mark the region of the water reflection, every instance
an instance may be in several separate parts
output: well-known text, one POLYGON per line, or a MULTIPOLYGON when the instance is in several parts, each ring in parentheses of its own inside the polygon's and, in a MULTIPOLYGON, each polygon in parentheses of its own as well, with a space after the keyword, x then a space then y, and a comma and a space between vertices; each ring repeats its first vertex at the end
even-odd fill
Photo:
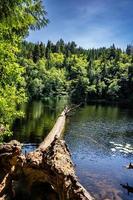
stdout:
POLYGON ((123 188, 127 190, 129 196, 130 193, 133 193, 133 187, 129 186, 128 182, 127 184, 123 185, 125 184, 120 184, 123 188))
MULTIPOLYGON (((35 101, 22 105, 22 108, 21 108, 24 112, 25 113, 25 117, 21 119, 16 119, 16 120, 13 125, 13 129, 12 127, 14 133, 13 137, 9 139, 16 139, 20 141, 20 142, 29 143, 40 143, 43 139, 46 136, 53 126, 59 114, 67 103, 67 97, 59 98, 60 97, 52 99, 46 99, 48 100, 44 102, 40 101, 35 101)), ((31 148, 30 144, 27 148, 31 148)), ((34 146, 33 144, 33 148, 34 150, 34 146)), ((25 147, 26 149, 26 144, 25 147)))
POLYGON ((116 107, 110 106, 91 105, 80 109, 75 114, 69 121, 69 125, 66 131, 65 138, 67 142, 72 153, 73 160, 76 165, 76 169, 77 173, 80 178, 81 182, 96 198, 98 200, 110 199, 111 200, 115 199, 119 200, 129 200, 133 199, 133 194, 128 195, 126 191, 121 187, 121 183, 128 183, 129 185, 133 185, 133 174, 131 170, 127 170, 125 166, 133 160, 133 111, 116 107))
MULTIPOLYGON (((90 105, 79 109, 73 115, 68 118, 68 125, 65 134, 66 141, 71 151, 73 161, 76 165, 77 174, 82 184, 94 195, 97 200, 103 200, 107 199, 114 200, 129 200, 133 199, 133 193, 129 193, 120 184, 128 184, 131 188, 133 185, 133 175, 132 170, 126 169, 127 164, 133 161, 133 110, 124 109, 111 106, 90 105)), ((26 113, 24 118, 15 122, 13 126, 14 134, 13 138, 18 140, 24 143, 23 150, 24 153, 35 149, 36 147, 48 133, 53 126, 58 115, 67 103, 67 98, 50 100, 44 102, 36 101, 23 105, 22 108, 26 113)))

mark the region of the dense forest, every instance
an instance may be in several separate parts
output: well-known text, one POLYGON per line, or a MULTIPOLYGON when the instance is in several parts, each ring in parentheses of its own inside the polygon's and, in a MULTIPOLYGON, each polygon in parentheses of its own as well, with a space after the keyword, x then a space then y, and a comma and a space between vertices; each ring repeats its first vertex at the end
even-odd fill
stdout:
POLYGON ((23 41, 21 48, 20 59, 26 71, 24 76, 27 84, 26 85, 27 92, 29 97, 38 99, 58 95, 68 94, 73 101, 80 102, 87 102, 91 100, 107 100, 115 102, 125 102, 130 103, 133 99, 133 46, 128 44, 126 51, 122 51, 120 48, 116 48, 114 44, 109 48, 88 49, 88 50, 76 46, 75 42, 70 42, 66 44, 61 38, 55 45, 49 40, 46 46, 43 42, 34 44, 23 41))
POLYGON ((115 102, 132 102, 133 98, 133 46, 128 44, 126 51, 121 50, 120 48, 116 48, 114 44, 109 48, 86 49, 79 47, 73 42, 66 43, 61 39, 54 45, 50 40, 46 45, 43 43, 36 43, 36 44, 28 42, 25 39, 28 34, 30 29, 33 30, 39 29, 47 25, 48 21, 45 9, 41 1, 23 0, 16 0, 12 1, 8 0, 2 0, 0 8, 0 86, 0 137, 2 138, 4 134, 10 134, 10 126, 15 118, 23 115, 23 113, 18 109, 20 105, 29 99, 43 99, 54 96, 64 95, 68 95, 70 99, 76 102, 88 102, 91 100, 107 100, 115 102))

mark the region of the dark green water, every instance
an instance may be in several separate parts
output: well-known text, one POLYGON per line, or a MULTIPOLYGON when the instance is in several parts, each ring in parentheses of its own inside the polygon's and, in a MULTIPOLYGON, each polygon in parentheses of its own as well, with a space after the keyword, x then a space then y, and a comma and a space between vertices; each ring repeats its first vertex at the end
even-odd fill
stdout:
POLYGON ((35 101, 24 104, 21 109, 25 114, 25 117, 21 119, 17 119, 14 123, 12 128, 13 132, 14 133, 12 137, 7 140, 14 139, 15 139, 19 141, 24 144, 24 151, 28 152, 34 150, 42 141, 46 136, 52 128, 58 116, 67 104, 67 97, 65 98, 58 98, 50 100, 44 101, 46 102, 39 101, 35 101))
MULTIPOLYGON (((76 166, 77 174, 81 182, 87 190, 88 190, 95 196, 97 200, 103 200, 107 199, 114 200, 133 200, 133 194, 128 192, 119 184, 125 184, 127 183, 131 186, 133 186, 133 170, 127 170, 125 166, 133 161, 133 110, 120 108, 113 106, 90 105, 79 109, 71 116, 68 119, 65 134, 65 139, 71 151, 73 161, 76 166)), ((21 120, 17 120, 14 125, 14 138, 26 143, 24 150, 29 151, 35 149, 37 144, 46 136, 52 127, 63 107, 66 103, 66 100, 63 101, 58 99, 58 101, 44 103, 40 102, 34 102, 27 104, 23 107, 26 113, 25 118, 21 120)))

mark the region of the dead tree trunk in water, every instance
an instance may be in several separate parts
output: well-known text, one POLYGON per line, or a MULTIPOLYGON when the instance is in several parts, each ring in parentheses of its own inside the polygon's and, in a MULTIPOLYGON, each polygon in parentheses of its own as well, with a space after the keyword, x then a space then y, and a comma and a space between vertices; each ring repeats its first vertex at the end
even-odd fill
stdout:
POLYGON ((62 133, 63 133, 64 129, 65 129, 66 117, 66 116, 69 111, 70 110, 66 107, 58 118, 54 126, 48 135, 41 144, 40 143, 39 149, 44 150, 53 142, 55 138, 60 138, 62 133))
POLYGON ((75 174, 74 166, 71 159, 70 153, 66 144, 65 141, 60 139, 60 138, 65 126, 66 116, 69 110, 70 109, 65 109, 61 114, 57 120, 53 128, 48 135, 40 145, 34 152, 31 152, 26 155, 22 155, 20 152, 20 144, 14 141, 8 144, 3 144, 0 148, 0 168, 3 169, 3 175, 0 180, 0 199, 12 199, 13 196, 16 199, 22 199, 26 200, 30 199, 34 200, 37 199, 44 200, 42 199, 57 200, 95 200, 84 188, 79 182, 75 174))

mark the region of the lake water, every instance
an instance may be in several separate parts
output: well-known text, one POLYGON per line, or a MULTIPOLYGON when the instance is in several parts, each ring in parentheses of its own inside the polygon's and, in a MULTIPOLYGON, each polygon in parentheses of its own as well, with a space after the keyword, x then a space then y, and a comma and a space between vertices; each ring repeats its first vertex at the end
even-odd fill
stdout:
MULTIPOLYGON (((133 187, 133 170, 129 170, 124 167, 133 161, 133 110, 122 108, 115 106, 89 105, 78 109, 73 115, 68 117, 67 122, 66 129, 64 137, 70 149, 75 166, 77 175, 84 186, 98 200, 133 200, 133 193, 127 193, 129 192, 120 185, 129 183, 128 184, 133 187)), ((42 101, 25 104, 22 108, 25 112, 25 118, 20 120, 16 120, 13 127, 14 133, 13 139, 14 138, 24 143, 24 151, 30 151, 35 149, 36 147, 48 133, 54 124, 59 114, 66 103, 66 100, 59 100, 42 103, 42 101)))

